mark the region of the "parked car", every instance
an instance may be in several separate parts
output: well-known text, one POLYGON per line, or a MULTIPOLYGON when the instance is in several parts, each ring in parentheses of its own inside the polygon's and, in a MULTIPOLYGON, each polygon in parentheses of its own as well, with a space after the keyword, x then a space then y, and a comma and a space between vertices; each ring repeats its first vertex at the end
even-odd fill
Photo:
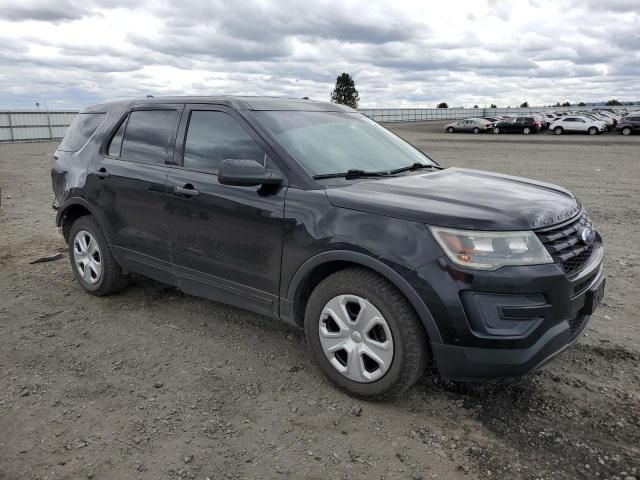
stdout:
POLYGON ((622 116, 618 114, 614 114, 606 111, 596 111, 595 113, 601 116, 602 117, 609 119, 611 124, 614 128, 616 127, 618 122, 621 120, 622 116))
POLYGON ((556 120, 555 122, 550 125, 549 129, 557 135, 560 135, 564 133, 586 133, 593 135, 606 131, 605 123, 582 116, 568 116, 556 120))
POLYGON ((545 113, 547 114, 544 114, 546 126, 548 128, 550 125, 552 123, 559 117, 555 116, 557 115, 545 113))
POLYGON ((471 118, 458 121, 448 124, 444 127, 446 131, 450 133, 459 132, 471 132, 476 134, 478 133, 492 131, 494 124, 488 121, 481 118, 471 118))
POLYGON ((493 132, 497 134, 506 133, 517 133, 528 134, 537 132, 540 128, 539 125, 533 117, 526 116, 521 116, 509 121, 501 121, 495 125, 493 132))
POLYGON ((616 129, 624 135, 629 135, 632 133, 636 133, 640 132, 640 111, 636 115, 632 115, 625 117, 617 124, 616 129))
POLYGON ((581 337, 604 294, 603 245, 583 206, 570 191, 551 184, 483 171, 444 167, 375 122, 349 108, 332 103, 255 97, 170 97, 108 103, 87 108, 77 115, 54 155, 52 181, 58 208, 56 223, 68 244, 70 265, 78 284, 92 296, 110 295, 126 287, 132 272, 178 287, 185 292, 241 307, 303 329, 313 357, 327 377, 342 389, 357 396, 384 398, 402 393, 420 378, 428 365, 436 366, 443 378, 459 380, 517 376, 535 370, 581 337))
POLYGON ((547 120, 547 118, 542 114, 535 112, 528 115, 532 117, 534 117, 533 118, 537 125, 538 130, 545 129, 548 127, 547 120))
POLYGON ((582 117, 585 117, 592 120, 602 122, 605 126, 606 131, 613 129, 615 125, 613 119, 605 115, 603 115, 598 112, 593 112, 589 113, 583 112, 579 115, 582 117))

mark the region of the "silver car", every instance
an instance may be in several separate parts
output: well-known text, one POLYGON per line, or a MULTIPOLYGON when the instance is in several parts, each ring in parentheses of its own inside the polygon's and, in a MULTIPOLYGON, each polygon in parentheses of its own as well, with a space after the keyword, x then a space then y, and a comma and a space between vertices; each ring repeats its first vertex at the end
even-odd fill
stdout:
POLYGON ((470 118, 451 123, 445 126, 445 131, 450 133, 459 132, 470 132, 477 133, 490 131, 494 128, 494 123, 484 119, 480 118, 470 118))

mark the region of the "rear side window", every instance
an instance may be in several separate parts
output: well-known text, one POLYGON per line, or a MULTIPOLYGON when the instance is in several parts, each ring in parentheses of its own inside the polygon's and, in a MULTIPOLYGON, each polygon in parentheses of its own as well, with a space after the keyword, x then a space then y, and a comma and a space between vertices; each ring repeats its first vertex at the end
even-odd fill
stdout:
POLYGON ((168 147, 174 133, 178 111, 172 110, 145 110, 145 111, 132 111, 125 128, 121 149, 121 158, 127 161, 156 164, 164 164, 168 147))
POLYGON ((265 160, 265 152, 231 115, 216 111, 192 111, 185 142, 183 163, 185 168, 216 172, 221 162, 226 159, 253 159, 263 164, 265 160))
POLYGON ((79 113, 73 120, 63 140, 58 148, 59 151, 75 152, 79 151, 87 142, 106 118, 106 113, 79 113))

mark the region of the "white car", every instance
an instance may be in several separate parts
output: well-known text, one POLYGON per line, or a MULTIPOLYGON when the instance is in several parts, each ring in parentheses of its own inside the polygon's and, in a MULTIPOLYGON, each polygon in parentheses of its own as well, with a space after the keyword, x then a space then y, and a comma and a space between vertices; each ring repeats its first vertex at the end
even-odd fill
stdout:
POLYGON ((560 135, 564 133, 587 133, 591 135, 595 135, 606 131, 606 126, 603 122, 586 117, 573 115, 557 119, 557 120, 550 125, 549 129, 557 135, 560 135))

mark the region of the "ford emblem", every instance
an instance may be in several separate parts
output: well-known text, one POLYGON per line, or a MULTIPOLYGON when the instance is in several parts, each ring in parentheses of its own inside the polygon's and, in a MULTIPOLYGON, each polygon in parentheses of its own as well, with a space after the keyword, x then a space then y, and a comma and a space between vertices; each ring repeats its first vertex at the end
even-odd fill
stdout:
POLYGON ((589 245, 593 243, 595 239, 595 234, 593 230, 591 228, 587 227, 582 227, 582 228, 579 233, 580 238, 584 244, 585 244, 589 245))

